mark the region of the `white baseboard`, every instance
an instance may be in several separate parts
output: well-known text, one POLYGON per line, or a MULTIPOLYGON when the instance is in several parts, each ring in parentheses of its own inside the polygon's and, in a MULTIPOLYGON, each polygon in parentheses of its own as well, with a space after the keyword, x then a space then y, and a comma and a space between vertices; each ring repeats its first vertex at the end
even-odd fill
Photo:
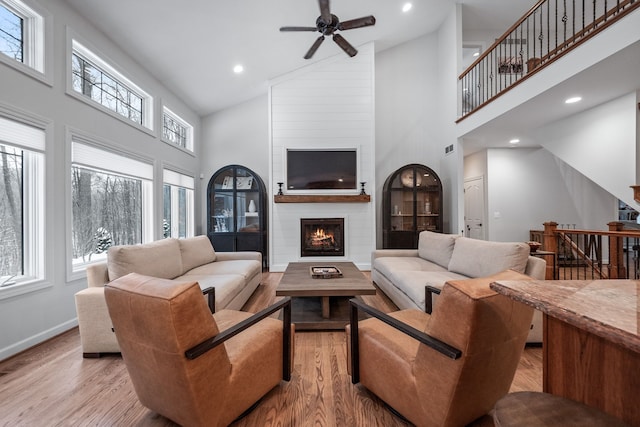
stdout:
MULTIPOLYGON (((27 338, 4 348, 0 349, 0 361, 4 360, 21 352, 69 330, 79 325, 76 317, 68 321, 42 332, 27 338)), ((81 351, 79 348, 79 355, 81 355, 81 351)))

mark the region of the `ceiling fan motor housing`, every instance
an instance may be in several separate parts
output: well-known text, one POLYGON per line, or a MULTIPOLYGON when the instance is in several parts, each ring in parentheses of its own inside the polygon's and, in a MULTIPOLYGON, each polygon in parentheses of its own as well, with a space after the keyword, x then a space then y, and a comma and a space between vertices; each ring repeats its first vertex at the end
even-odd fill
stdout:
POLYGON ((327 36, 333 34, 336 29, 337 29, 340 22, 337 16, 331 13, 331 22, 327 23, 323 20, 322 16, 319 16, 316 21, 316 26, 319 32, 327 36))

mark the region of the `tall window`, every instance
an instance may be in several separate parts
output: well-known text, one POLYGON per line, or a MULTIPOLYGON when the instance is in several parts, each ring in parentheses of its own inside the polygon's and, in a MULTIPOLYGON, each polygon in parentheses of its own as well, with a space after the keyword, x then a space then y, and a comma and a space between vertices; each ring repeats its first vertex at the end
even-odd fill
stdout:
POLYGON ((167 142, 188 150, 193 152, 193 127, 170 110, 165 107, 163 109, 163 118, 162 139, 167 142))
POLYGON ((0 116, 0 288, 43 277, 43 267, 44 176, 44 131, 0 116))
POLYGON ((163 173, 164 177, 163 194, 164 194, 163 207, 164 216, 163 223, 164 237, 174 237, 178 238, 191 237, 194 235, 193 205, 194 179, 189 176, 165 169, 163 173))
POLYGON ((152 129, 152 98, 133 83, 96 55, 74 40, 72 57, 71 76, 72 89, 76 93, 82 95, 82 99, 89 99, 121 117, 142 126, 152 129))
POLYGON ((44 18, 38 13, 21 0, 0 0, 0 54, 0 59, 11 65, 21 63, 39 72, 44 74, 44 18))
POLYGON ((72 183, 72 261, 75 267, 105 258, 107 249, 112 245, 135 244, 152 240, 151 190, 153 171, 152 165, 73 140, 72 144, 73 160, 71 175, 72 183))

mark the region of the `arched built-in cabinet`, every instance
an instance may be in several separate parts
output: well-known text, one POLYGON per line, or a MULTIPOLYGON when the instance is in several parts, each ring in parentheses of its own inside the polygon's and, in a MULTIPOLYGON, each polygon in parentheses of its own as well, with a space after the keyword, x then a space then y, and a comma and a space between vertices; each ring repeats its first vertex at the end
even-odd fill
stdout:
POLYGON ((418 164, 409 164, 397 170, 389 176, 385 182, 383 190, 383 248, 399 248, 413 249, 417 248, 419 232, 427 230, 437 232, 443 232, 442 203, 442 184, 436 173, 428 167, 418 164))
POLYGON ((267 218, 266 191, 264 183, 260 177, 248 168, 237 165, 230 165, 222 168, 213 174, 209 182, 207 192, 208 202, 207 215, 208 219, 207 232, 215 250, 223 252, 248 251, 258 251, 262 253, 263 267, 268 265, 267 252, 267 218))

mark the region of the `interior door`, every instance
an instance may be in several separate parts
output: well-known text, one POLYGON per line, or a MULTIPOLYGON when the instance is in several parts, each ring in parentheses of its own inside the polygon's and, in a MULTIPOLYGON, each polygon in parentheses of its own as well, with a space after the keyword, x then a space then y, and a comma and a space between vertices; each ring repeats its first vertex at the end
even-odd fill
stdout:
POLYGON ((464 201, 465 223, 465 236, 472 238, 486 240, 485 226, 484 228, 485 221, 484 217, 485 207, 484 178, 481 176, 474 178, 468 179, 464 181, 464 201))

